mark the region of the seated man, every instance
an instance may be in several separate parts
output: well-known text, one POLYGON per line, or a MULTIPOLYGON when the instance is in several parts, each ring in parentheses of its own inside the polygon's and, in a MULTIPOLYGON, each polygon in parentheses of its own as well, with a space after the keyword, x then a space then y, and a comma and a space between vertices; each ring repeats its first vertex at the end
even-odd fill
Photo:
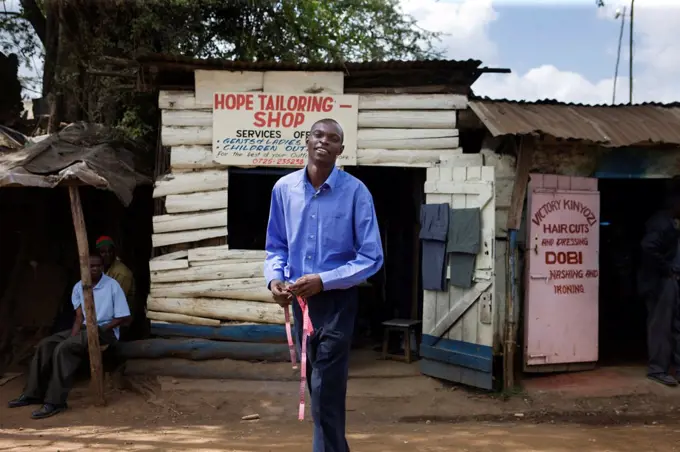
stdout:
MULTIPOLYGON (((66 409, 66 400, 72 385, 73 376, 82 362, 88 355, 88 341, 85 326, 85 314, 82 283, 80 280, 74 287, 72 294, 72 302, 76 315, 72 328, 45 338, 39 344, 31 364, 27 385, 22 395, 18 398, 9 402, 9 407, 14 408, 32 405, 44 405, 40 409, 32 413, 32 419, 40 419, 49 417, 59 413, 66 409)), ((99 335, 100 345, 111 345, 119 339, 119 326, 129 318, 130 312, 123 290, 115 280, 103 274, 103 263, 99 254, 90 256, 90 270, 99 335)))

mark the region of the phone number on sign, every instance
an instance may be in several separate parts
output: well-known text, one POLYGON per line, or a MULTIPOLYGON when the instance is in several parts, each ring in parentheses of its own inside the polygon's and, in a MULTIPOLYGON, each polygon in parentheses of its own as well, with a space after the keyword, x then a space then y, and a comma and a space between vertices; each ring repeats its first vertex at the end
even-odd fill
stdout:
POLYGON ((255 165, 304 165, 304 159, 300 158, 280 158, 276 159, 268 158, 256 158, 251 162, 255 165))

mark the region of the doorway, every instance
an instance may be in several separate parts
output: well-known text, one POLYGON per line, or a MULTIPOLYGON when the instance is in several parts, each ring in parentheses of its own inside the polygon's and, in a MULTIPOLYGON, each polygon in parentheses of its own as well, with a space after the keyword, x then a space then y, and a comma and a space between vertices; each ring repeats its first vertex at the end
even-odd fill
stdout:
MULTIPOLYGON (((393 318, 422 318, 422 292, 420 280, 419 210, 424 198, 425 169, 419 168, 369 167, 344 167, 346 171, 364 182, 373 197, 383 245, 385 263, 380 271, 360 287, 360 308, 355 329, 354 346, 377 348, 382 336, 381 322, 393 318)), ((286 169, 245 169, 231 168, 229 176, 228 242, 231 249, 264 249, 271 194, 274 185, 279 178, 293 170, 286 169)))
POLYGON ((646 307, 637 292, 637 274, 640 263, 640 246, 645 230, 645 223, 655 213, 663 207, 668 179, 600 179, 598 183, 601 197, 600 258, 599 319, 600 365, 615 365, 644 364, 647 358, 646 343, 646 307))

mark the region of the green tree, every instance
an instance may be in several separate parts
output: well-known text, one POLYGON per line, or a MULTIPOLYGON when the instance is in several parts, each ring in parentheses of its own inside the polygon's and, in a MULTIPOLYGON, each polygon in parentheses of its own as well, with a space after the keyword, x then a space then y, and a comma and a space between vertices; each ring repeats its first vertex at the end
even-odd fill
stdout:
POLYGON ((241 60, 276 60, 302 62, 317 61, 347 61, 401 59, 420 59, 439 56, 433 47, 439 35, 419 28, 413 18, 403 13, 397 0, 230 0, 0 0, 0 50, 16 51, 26 64, 35 58, 45 58, 44 94, 52 90, 51 77, 57 65, 67 67, 72 74, 75 67, 89 64, 93 58, 103 55, 131 58, 147 52, 158 52, 196 57, 210 57, 241 60))

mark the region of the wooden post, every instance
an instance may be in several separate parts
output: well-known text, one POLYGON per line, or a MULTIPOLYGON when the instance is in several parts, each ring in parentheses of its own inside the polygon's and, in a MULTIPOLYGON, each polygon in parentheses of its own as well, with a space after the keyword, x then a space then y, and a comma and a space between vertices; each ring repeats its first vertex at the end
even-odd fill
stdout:
POLYGON ((507 227, 509 240, 506 264, 506 308, 504 354, 504 389, 509 390, 515 387, 515 374, 514 363, 518 329, 517 318, 519 299, 516 280, 517 251, 516 246, 516 236, 521 224, 524 204, 526 197, 530 171, 532 162, 534 141, 521 138, 520 145, 517 154, 516 171, 507 223, 507 227))
POLYGON ((90 360, 91 382, 95 395, 95 403, 99 405, 105 405, 103 371, 98 333, 98 328, 89 263, 89 250, 86 229, 78 186, 70 186, 69 191, 72 215, 77 242, 83 293, 83 301, 86 319, 89 356, 90 360))
POLYGON ((525 203, 529 178, 529 174, 532 164, 534 147, 537 141, 525 138, 521 138, 519 148, 517 153, 516 172, 507 223, 507 229, 512 229, 519 230, 522 220, 524 203, 525 203))

